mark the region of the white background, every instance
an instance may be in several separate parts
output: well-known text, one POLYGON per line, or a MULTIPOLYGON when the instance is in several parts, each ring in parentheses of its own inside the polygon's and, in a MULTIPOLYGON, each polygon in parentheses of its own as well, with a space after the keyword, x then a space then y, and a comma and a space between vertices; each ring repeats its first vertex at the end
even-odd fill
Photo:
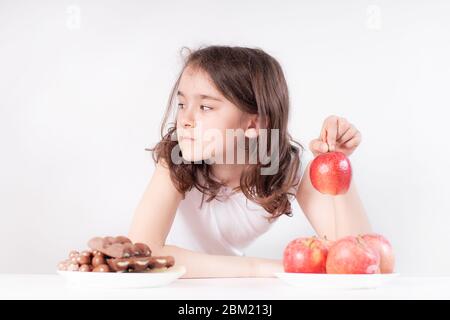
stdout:
MULTIPOLYGON (((260 47, 277 58, 283 67, 290 89, 292 105, 290 123, 291 133, 306 146, 318 135, 324 118, 332 113, 346 117, 363 133, 363 143, 351 158, 358 188, 375 230, 387 236, 396 248, 399 273, 436 275, 450 274, 450 191, 448 118, 450 73, 450 1, 92 1, 0 1, 0 239, 1 245, 0 272, 50 273, 71 248, 84 249, 90 236, 126 234, 134 211, 154 168, 150 155, 144 148, 153 146, 159 139, 159 126, 171 86, 181 65, 179 48, 215 44, 260 47)), ((295 204, 295 218, 285 217, 271 230, 250 247, 246 254, 279 258, 286 243, 294 237, 313 234, 300 209, 295 204)))

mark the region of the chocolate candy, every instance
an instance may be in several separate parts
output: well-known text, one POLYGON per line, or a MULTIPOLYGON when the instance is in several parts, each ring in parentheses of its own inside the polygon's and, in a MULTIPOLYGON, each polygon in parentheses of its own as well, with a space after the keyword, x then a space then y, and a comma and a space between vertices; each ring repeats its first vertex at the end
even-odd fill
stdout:
POLYGON ((71 261, 67 266, 67 271, 78 271, 79 269, 79 265, 75 263, 71 263, 71 261))
POLYGON ((73 251, 70 251, 69 255, 69 259, 73 259, 71 258, 76 257, 79 255, 79 252, 75 250, 71 250, 73 251))
POLYGON ((59 262, 57 267, 59 271, 60 270, 63 271, 67 271, 68 265, 67 260, 59 262))
POLYGON ((146 270, 149 268, 166 268, 170 267, 174 265, 174 258, 170 256, 162 256, 160 257, 140 257, 120 258, 116 258, 108 259, 107 262, 110 267, 113 271, 120 272, 128 271, 133 272, 141 272, 146 270))
POLYGON ((78 251, 71 251, 71 253, 69 255, 69 260, 73 263, 79 263, 77 262, 79 255, 80 255, 78 251))
POLYGON ((150 260, 149 267, 152 268, 168 268, 174 266, 175 262, 174 257, 172 256, 160 256, 158 257, 152 257, 151 262, 150 260))
POLYGON ((124 236, 112 237, 97 237, 90 239, 88 243, 89 249, 81 252, 74 250, 70 252, 68 258, 58 264, 58 270, 67 271, 94 272, 133 272, 162 271, 174 265, 176 260, 171 256, 161 256, 157 257, 151 256, 151 250, 145 243, 132 243, 131 240, 124 236))
POLYGON ((142 243, 135 243, 134 246, 134 255, 137 256, 151 256, 151 251, 150 249, 146 244, 142 243))
POLYGON ((100 252, 96 252, 93 257, 91 262, 93 267, 95 268, 96 267, 103 264, 106 264, 106 261, 104 255, 100 252))
POLYGON ((128 271, 144 271, 148 266, 150 262, 151 258, 152 257, 132 257, 130 258, 118 258, 108 259, 107 262, 110 267, 113 271, 119 272, 128 271))
POLYGON ((107 256, 115 258, 127 258, 135 256, 151 256, 151 250, 146 244, 140 243, 133 244, 129 239, 123 236, 119 236, 117 237, 95 237, 89 240, 88 245, 91 249, 102 253, 107 256))
POLYGON ((83 265, 87 265, 91 264, 92 254, 91 252, 87 251, 83 251, 77 256, 76 261, 78 264, 83 265))
POLYGON ((80 266, 78 271, 83 272, 88 272, 92 271, 92 266, 88 264, 84 264, 80 266))
POLYGON ((73 262, 72 259, 66 259, 68 260, 61 261, 58 265, 58 270, 65 271, 78 271, 79 267, 78 263, 77 262, 73 262))
POLYGON ((96 267, 91 271, 93 272, 109 272, 111 271, 108 265, 104 264, 103 264, 101 265, 100 265, 96 267))

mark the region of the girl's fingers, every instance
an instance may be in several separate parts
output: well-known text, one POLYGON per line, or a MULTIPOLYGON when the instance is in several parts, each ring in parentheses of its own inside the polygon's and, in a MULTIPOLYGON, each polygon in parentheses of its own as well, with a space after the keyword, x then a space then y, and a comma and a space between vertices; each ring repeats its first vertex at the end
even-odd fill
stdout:
POLYGON ((351 126, 338 140, 338 141, 340 144, 344 144, 355 136, 358 131, 354 126, 351 126))
POLYGON ((335 151, 336 147, 336 143, 338 126, 338 118, 334 116, 331 117, 326 120, 326 141, 328 144, 330 152, 331 151, 335 151))
POLYGON ((358 131, 351 139, 347 141, 343 144, 346 148, 350 149, 354 149, 355 148, 361 143, 362 137, 360 132, 358 131))
POLYGON ((335 140, 339 141, 346 132, 352 127, 351 123, 348 122, 347 119, 343 118, 338 118, 338 126, 337 139, 335 140))
POLYGON ((344 150, 344 152, 354 149, 361 143, 361 133, 345 118, 332 115, 325 120, 320 134, 320 138, 312 141, 309 148, 315 153, 324 153, 329 151, 344 150))
POLYGON ((324 142, 326 142, 326 123, 325 121, 322 127, 320 135, 320 139, 324 142))
POLYGON ((328 152, 328 145, 320 139, 315 139, 311 141, 310 146, 310 150, 315 154, 324 153, 328 152))

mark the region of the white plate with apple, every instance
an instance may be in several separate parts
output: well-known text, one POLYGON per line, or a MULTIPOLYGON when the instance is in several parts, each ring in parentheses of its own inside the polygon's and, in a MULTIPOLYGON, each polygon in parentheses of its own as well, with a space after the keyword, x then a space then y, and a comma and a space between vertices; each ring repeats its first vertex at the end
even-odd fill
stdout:
POLYGON ((183 266, 173 266, 173 267, 156 270, 149 272, 90 272, 68 271, 57 271, 57 273, 63 277, 69 287, 84 287, 106 289, 139 288, 147 288, 167 286, 186 273, 186 268, 183 266))
POLYGON ((386 238, 378 234, 367 234, 355 236, 349 236, 333 241, 316 237, 302 237, 293 240, 286 246, 283 257, 284 272, 274 274, 288 284, 304 288, 351 289, 377 288, 390 282, 399 275, 394 272, 395 258, 391 244, 386 238))
POLYGON ((398 273, 384 274, 324 274, 302 273, 279 272, 274 274, 280 279, 287 284, 297 287, 301 287, 307 289, 366 289, 377 288, 386 285, 398 276, 398 273))

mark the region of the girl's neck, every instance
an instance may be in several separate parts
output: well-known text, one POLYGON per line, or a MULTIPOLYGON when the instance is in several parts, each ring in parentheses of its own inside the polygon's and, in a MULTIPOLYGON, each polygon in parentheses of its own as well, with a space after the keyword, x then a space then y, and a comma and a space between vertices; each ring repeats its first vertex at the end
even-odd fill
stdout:
POLYGON ((235 188, 240 186, 240 178, 243 171, 246 165, 247 164, 211 164, 211 172, 215 179, 222 183, 226 184, 226 186, 231 188, 235 188))
POLYGON ((235 155, 234 159, 234 163, 215 163, 211 164, 211 172, 215 179, 222 183, 226 184, 226 186, 233 189, 240 186, 240 180, 242 173, 245 168, 249 163, 249 154, 247 149, 245 153, 244 159, 245 157, 244 163, 238 163, 237 158, 237 152, 235 148, 234 156, 235 155))

